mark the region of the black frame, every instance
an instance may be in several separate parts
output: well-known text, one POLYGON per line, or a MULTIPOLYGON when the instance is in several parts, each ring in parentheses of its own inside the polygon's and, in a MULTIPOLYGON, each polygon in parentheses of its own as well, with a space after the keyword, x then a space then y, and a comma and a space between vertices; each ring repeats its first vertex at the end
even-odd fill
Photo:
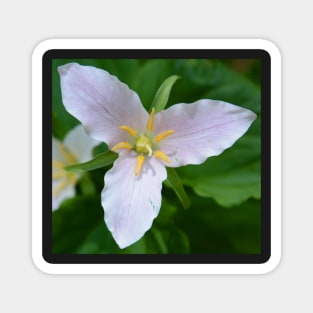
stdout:
POLYGON ((271 255, 271 57, 267 51, 258 49, 160 49, 63 49, 49 50, 43 55, 42 62, 42 129, 43 133, 42 142, 42 196, 42 255, 45 261, 52 264, 259 264, 267 262, 271 255), (52 59, 73 59, 175 59, 206 59, 210 58, 217 59, 259 59, 261 63, 261 207, 261 254, 140 254, 52 254, 52 211, 51 207, 52 189, 52 148, 51 144, 52 132, 52 59))

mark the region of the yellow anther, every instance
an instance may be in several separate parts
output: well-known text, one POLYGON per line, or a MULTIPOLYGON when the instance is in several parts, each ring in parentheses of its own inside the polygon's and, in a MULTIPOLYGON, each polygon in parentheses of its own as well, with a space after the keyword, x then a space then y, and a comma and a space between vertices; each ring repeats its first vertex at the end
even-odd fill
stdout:
POLYGON ((75 186, 77 182, 79 177, 77 174, 73 173, 71 173, 69 174, 64 171, 61 172, 53 173, 52 176, 53 179, 61 179, 59 183, 58 183, 56 187, 53 191, 53 196, 56 197, 61 193, 63 189, 64 189, 70 185, 75 186))
POLYGON ((159 150, 158 150, 154 152, 154 156, 157 158, 161 159, 166 162, 169 163, 170 163, 170 159, 169 158, 163 151, 159 150))
POLYGON ((117 144, 110 150, 114 151, 122 149, 126 149, 130 150, 132 148, 131 145, 127 142, 121 142, 117 144))
POLYGON ((66 177, 66 172, 62 170, 62 171, 53 172, 52 175, 52 179, 60 179, 66 177))
POLYGON ((65 165, 63 162, 55 160, 53 160, 52 163, 52 167, 58 169, 63 169, 65 165))
POLYGON ((136 130, 135 130, 132 128, 128 126, 124 125, 120 126, 119 128, 129 133, 132 137, 136 137, 137 133, 136 130))
POLYGON ((166 131, 161 133, 154 138, 155 143, 156 142, 159 142, 166 138, 167 137, 171 135, 176 131, 172 130, 168 130, 166 131))
POLYGON ((59 142, 58 141, 57 146, 61 154, 68 163, 68 164, 72 164, 76 163, 76 160, 74 156, 59 142))
POLYGON ((139 175, 141 171, 143 166, 144 160, 145 159, 143 155, 138 155, 137 158, 137 162, 135 172, 135 176, 138 176, 139 175))
POLYGON ((146 127, 147 130, 149 131, 153 131, 154 125, 155 110, 153 107, 149 117, 146 127))

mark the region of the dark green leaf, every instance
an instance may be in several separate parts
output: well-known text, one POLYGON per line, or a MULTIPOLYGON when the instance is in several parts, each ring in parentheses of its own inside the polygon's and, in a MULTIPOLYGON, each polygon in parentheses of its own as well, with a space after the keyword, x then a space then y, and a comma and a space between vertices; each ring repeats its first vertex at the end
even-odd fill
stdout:
POLYGON ((154 240, 160 252, 160 253, 164 254, 168 253, 168 249, 165 240, 164 240, 162 232, 157 229, 158 228, 153 227, 151 230, 151 233, 154 240))
POLYGON ((75 253, 82 243, 93 229, 98 225, 100 221, 103 221, 103 210, 101 206, 100 195, 98 197, 92 196, 77 196, 74 198, 64 201, 59 209, 53 212, 52 217, 52 227, 53 253, 75 253))
POLYGON ((212 200, 190 195, 191 199, 191 206, 189 210, 184 211, 180 210, 180 214, 176 216, 176 226, 183 230, 189 240, 190 246, 190 253, 208 253, 217 254, 224 253, 231 254, 235 253, 252 254, 258 254, 261 250, 261 205, 259 200, 249 200, 238 206, 236 206, 231 209, 226 209, 218 205, 212 200))
MULTIPOLYGON (((159 214, 156 219, 154 223, 161 227, 167 227, 172 224, 173 224, 175 215, 178 210, 176 206, 171 203, 168 202, 167 198, 163 196, 161 209, 160 210, 159 214)), ((164 196, 164 192, 162 192, 163 194, 164 196)))
POLYGON ((111 234, 108 230, 103 220, 100 220, 99 222, 92 230, 81 244, 75 253, 84 254, 96 254, 115 253, 119 253, 119 249, 113 238, 111 234))

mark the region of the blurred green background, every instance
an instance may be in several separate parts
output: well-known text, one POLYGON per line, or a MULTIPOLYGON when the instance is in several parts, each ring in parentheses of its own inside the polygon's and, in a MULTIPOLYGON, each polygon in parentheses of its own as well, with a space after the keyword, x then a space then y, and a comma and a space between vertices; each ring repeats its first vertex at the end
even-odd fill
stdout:
MULTIPOLYGON (((170 95, 168 106, 176 103, 191 102, 206 98, 226 101, 250 109, 259 115, 246 134, 222 154, 211 158, 201 165, 192 165, 179 168, 177 170, 192 204, 186 211, 167 182, 163 183, 162 196, 162 205, 159 216, 155 219, 152 227, 141 240, 123 250, 119 248, 113 239, 104 222, 103 210, 101 206, 101 192, 104 186, 104 175, 110 166, 85 173, 76 188, 77 194, 75 198, 65 200, 57 211, 52 213, 52 227, 53 253, 79 254, 117 254, 121 253, 152 254, 156 253, 183 254, 187 253, 238 254, 259 254, 261 250, 261 219, 260 126, 261 97, 260 92, 260 61, 252 59, 211 60, 203 59, 155 59, 151 60, 123 59, 85 59, 81 60, 73 59, 53 60, 53 135, 61 141, 67 132, 79 122, 66 112, 62 103, 59 75, 57 71, 58 66, 71 62, 103 68, 137 92, 144 106, 148 109, 158 88, 167 77, 175 74, 181 77, 175 84, 170 95)), ((94 156, 107 150, 106 144, 102 144, 94 149, 94 156)))

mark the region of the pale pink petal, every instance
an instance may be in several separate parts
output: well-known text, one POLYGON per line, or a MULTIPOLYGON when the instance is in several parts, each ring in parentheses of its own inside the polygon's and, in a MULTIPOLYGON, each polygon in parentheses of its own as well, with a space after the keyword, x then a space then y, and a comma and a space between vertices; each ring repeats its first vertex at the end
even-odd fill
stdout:
POLYGON ((135 153, 131 152, 126 156, 121 157, 116 160, 112 169, 105 174, 105 186, 102 193, 102 204, 105 214, 105 221, 115 240, 120 248, 124 248, 139 240, 151 226, 154 218, 158 215, 161 204, 161 195, 162 183, 166 178, 167 174, 164 165, 153 157, 146 159, 141 172, 138 176, 135 176, 135 169, 137 160, 135 153))
MULTIPOLYGON (((52 210, 54 211, 59 208, 59 207, 63 201, 69 198, 71 198, 75 196, 75 186, 69 183, 63 188, 55 195, 53 194, 52 199, 52 210)), ((58 180, 53 180, 52 185, 52 193, 54 193, 58 188, 59 185, 66 181, 66 178, 58 180)))
POLYGON ((137 94, 133 91, 129 89, 127 85, 119 81, 116 77, 101 69, 89 66, 82 66, 76 63, 69 63, 58 68, 61 78, 61 87, 63 103, 67 111, 79 120, 83 125, 85 129, 94 139, 105 142, 111 147, 121 141, 126 141, 129 135, 118 127, 126 125, 140 131, 145 129, 145 125, 147 121, 148 114, 143 107, 137 94))
POLYGON ((79 124, 68 132, 65 137, 63 141, 64 146, 66 147, 69 152, 73 154, 79 164, 80 163, 85 162, 93 158, 92 152, 94 147, 98 145, 100 142, 95 140, 88 135, 86 133, 82 125, 80 124, 79 124))
POLYGON ((189 104, 177 104, 165 110, 158 113, 155 118, 155 134, 161 133, 167 130, 174 130, 175 132, 159 143, 160 150, 164 151, 170 157, 171 161, 167 166, 176 167, 188 164, 202 164, 208 157, 218 155, 231 146, 247 131, 251 124, 256 119, 256 114, 249 110, 226 102, 211 100, 202 100, 189 104))

